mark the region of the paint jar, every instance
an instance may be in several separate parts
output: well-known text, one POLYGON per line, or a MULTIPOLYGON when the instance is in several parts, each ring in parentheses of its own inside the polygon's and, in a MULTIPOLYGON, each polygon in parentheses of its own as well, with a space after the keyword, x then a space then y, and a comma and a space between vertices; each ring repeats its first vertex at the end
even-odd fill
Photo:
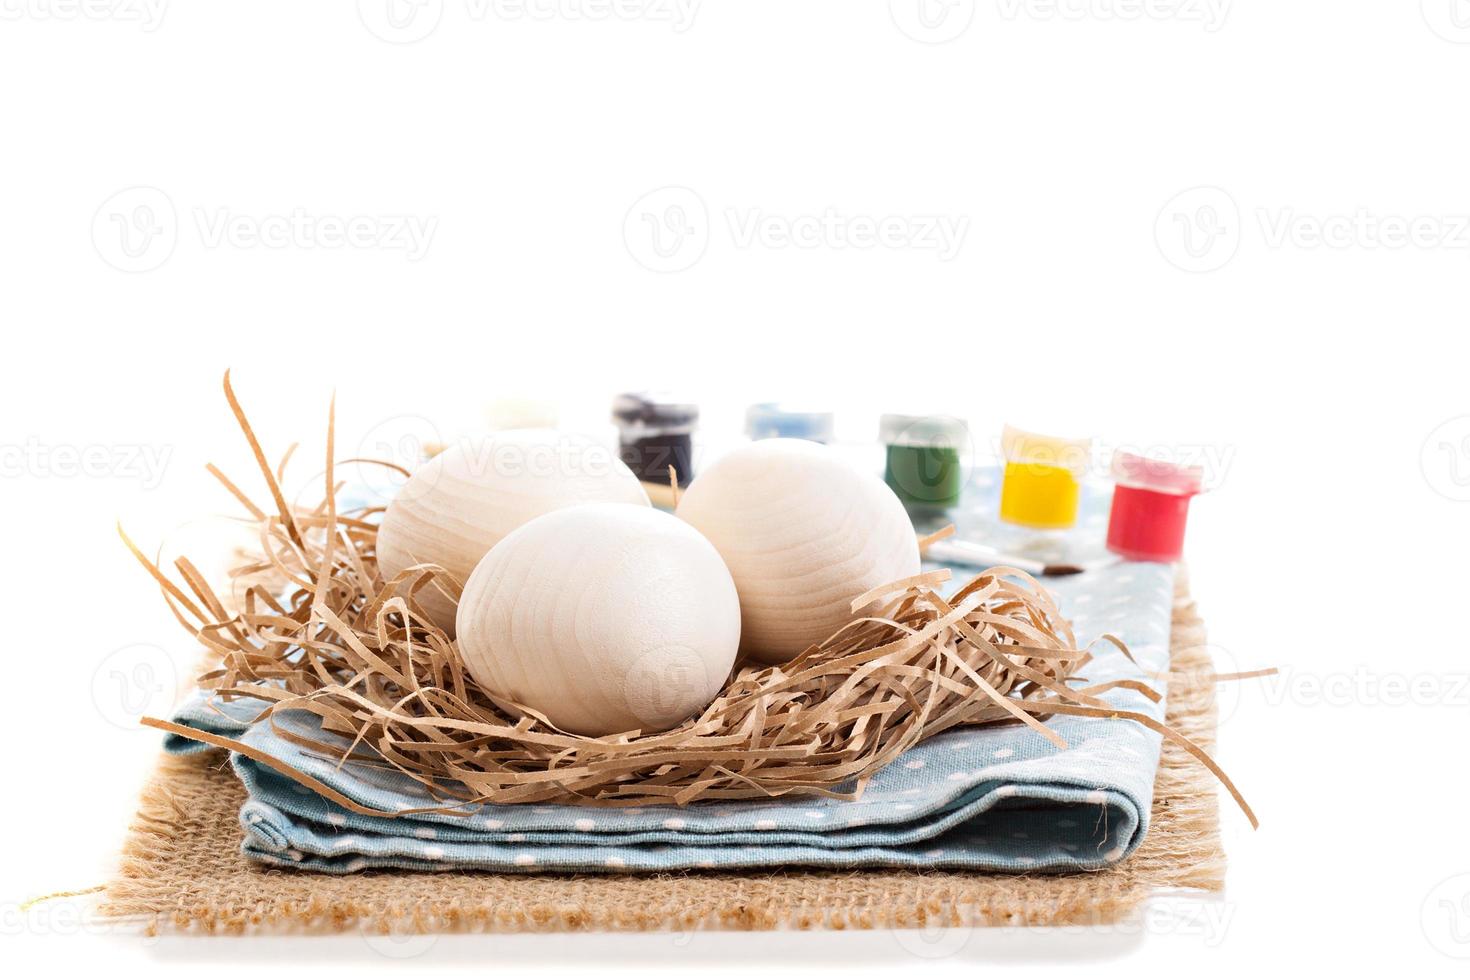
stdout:
POLYGON ((812 407, 771 402, 753 404, 748 407, 745 419, 745 431, 748 438, 755 440, 774 438, 798 438, 829 445, 834 440, 835 420, 833 412, 812 407))
POLYGON ((1037 529, 1065 529, 1076 523, 1081 494, 1081 480, 1087 470, 1091 447, 1091 439, 1067 439, 1028 432, 1008 425, 1003 431, 1002 442, 1005 465, 1000 502, 1000 518, 1007 522, 1037 529))
POLYGON ((962 453, 970 444, 968 424, 962 419, 944 416, 885 414, 880 419, 879 438, 885 449, 885 481, 904 504, 911 509, 947 509, 958 503, 968 476, 962 453))
POLYGON ((1129 560, 1171 563, 1181 558, 1190 499, 1202 491, 1202 468, 1184 467, 1120 451, 1113 457, 1112 472, 1117 482, 1112 501, 1107 542, 1109 550, 1129 560))
POLYGON ((620 458, 641 481, 668 485, 668 467, 674 466, 678 485, 686 487, 693 477, 692 436, 699 418, 698 406, 691 401, 663 394, 645 393, 625 393, 614 398, 611 418, 618 429, 620 458))

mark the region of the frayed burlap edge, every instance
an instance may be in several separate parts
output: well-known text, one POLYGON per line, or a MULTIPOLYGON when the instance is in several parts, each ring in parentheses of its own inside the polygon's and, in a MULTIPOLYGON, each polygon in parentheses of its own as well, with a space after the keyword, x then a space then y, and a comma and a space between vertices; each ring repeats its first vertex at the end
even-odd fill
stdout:
MULTIPOLYGON (((368 872, 341 877, 255 867, 242 859, 238 815, 244 792, 221 755, 163 758, 129 831, 117 876, 109 883, 100 910, 106 916, 137 920, 145 931, 403 932, 829 928, 882 928, 951 925, 1089 925, 1116 922, 1161 888, 1222 889, 1225 861, 1219 833, 1216 782, 1186 751, 1166 741, 1156 782, 1150 833, 1138 851, 1122 865, 1105 871, 1064 875, 1020 875, 872 870, 612 875, 368 872)), ((1203 627, 1181 571, 1176 582, 1167 723, 1208 751, 1214 749, 1216 716, 1213 685, 1198 682, 1211 671, 1203 627)))

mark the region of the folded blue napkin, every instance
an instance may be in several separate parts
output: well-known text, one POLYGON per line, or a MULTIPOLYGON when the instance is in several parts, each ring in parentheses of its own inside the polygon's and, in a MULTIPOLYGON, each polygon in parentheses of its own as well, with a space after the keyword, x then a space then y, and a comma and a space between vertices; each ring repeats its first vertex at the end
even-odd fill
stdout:
MULTIPOLYGON (((1161 738, 1138 724, 1121 720, 1057 716, 1047 723, 1069 743, 1063 751, 1022 725, 951 730, 910 750, 874 777, 860 800, 848 802, 808 797, 619 809, 558 805, 482 805, 468 815, 422 814, 401 818, 368 817, 346 810, 252 759, 233 753, 230 761, 249 793, 240 813, 246 856, 265 864, 341 874, 371 868, 446 870, 623 872, 804 866, 818 868, 899 867, 1021 872, 1093 870, 1121 861, 1136 849, 1146 833, 1161 738)), ((1090 683, 1133 677, 1162 687, 1148 676, 1168 669, 1174 569, 1164 564, 1120 563, 1048 582, 1081 642, 1112 632, 1130 645, 1136 665, 1105 643, 1085 672, 1090 683)), ((308 773, 358 803, 390 812, 436 805, 417 783, 391 770, 318 756, 276 735, 269 724, 249 724, 264 704, 252 701, 218 702, 200 693, 179 707, 175 722, 237 738, 308 773)), ((1102 695, 1113 705, 1163 720, 1164 704, 1121 688, 1102 695)), ((308 712, 283 712, 275 722, 324 741, 334 741, 308 712)), ((1096 539, 1107 501, 1104 493, 1090 500, 1077 535, 1096 539)), ((201 743, 170 735, 166 748, 178 754, 204 750, 201 743)), ((973 492, 994 496, 994 477, 977 473, 973 492)), ((972 502, 976 513, 986 512, 983 501, 972 502)), ((968 577, 957 568, 955 585, 968 577)))

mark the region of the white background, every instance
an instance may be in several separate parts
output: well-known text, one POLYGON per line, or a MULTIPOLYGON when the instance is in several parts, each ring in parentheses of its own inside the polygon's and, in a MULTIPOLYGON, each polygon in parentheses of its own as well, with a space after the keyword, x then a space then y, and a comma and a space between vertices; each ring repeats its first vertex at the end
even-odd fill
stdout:
POLYGON ((1196 503, 1189 550, 1195 591, 1223 663, 1283 667, 1283 679, 1230 693, 1220 756, 1263 818, 1256 833, 1226 804, 1229 892, 1116 931, 448 938, 401 948, 419 967, 758 970, 838 964, 855 971, 960 973, 1031 962, 1201 977, 1342 963, 1448 976, 1470 957, 1470 852, 1463 748, 1470 711, 1463 614, 1470 485, 1468 342, 1470 5, 1463 0, 1149 0, 802 0, 596 6, 430 1, 390 22, 385 4, 0 1, 0 272, 4 678, 3 934, 10 968, 241 974, 395 966, 363 939, 138 941, 86 919, 86 899, 19 911, 24 898, 102 881, 158 747, 155 735, 131 728, 109 678, 183 679, 193 649, 113 533, 117 519, 148 549, 191 540, 187 520, 230 510, 203 463, 250 475, 218 387, 227 366, 272 453, 302 438, 301 482, 317 471, 327 400, 336 389, 344 446, 390 439, 411 415, 450 435, 479 424, 491 398, 518 393, 557 399, 571 424, 602 424, 614 390, 671 384, 698 393, 711 435, 731 435, 746 401, 804 396, 838 405, 846 439, 871 439, 878 411, 909 407, 966 415, 983 446, 1006 420, 1090 432, 1112 445, 1195 447, 1219 459, 1212 492, 1196 503), (924 230, 939 217, 964 233, 939 249, 924 230))

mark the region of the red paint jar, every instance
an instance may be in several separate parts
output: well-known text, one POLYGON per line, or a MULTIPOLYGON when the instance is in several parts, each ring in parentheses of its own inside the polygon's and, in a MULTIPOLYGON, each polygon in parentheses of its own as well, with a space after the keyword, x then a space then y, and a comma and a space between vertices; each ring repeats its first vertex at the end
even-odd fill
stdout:
POLYGON ((1111 551, 1129 560, 1171 563, 1181 558, 1190 499, 1202 491, 1202 470, 1197 467, 1183 467, 1120 451, 1114 457, 1111 470, 1117 482, 1112 501, 1107 544, 1111 551))

